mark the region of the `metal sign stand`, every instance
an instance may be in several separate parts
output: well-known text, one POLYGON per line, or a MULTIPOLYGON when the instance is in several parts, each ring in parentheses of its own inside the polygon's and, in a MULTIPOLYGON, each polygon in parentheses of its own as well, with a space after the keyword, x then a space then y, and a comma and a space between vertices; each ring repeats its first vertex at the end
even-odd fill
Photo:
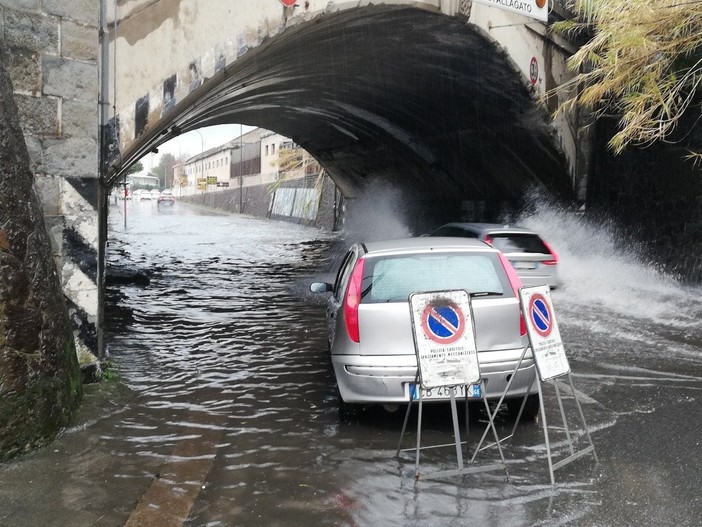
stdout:
MULTIPOLYGON (((592 453, 596 463, 599 463, 587 424, 570 375, 570 368, 564 351, 550 299, 550 289, 547 285, 520 289, 520 300, 527 327, 527 331, 537 371, 535 378, 540 404, 540 412, 546 448, 551 484, 555 485, 554 471, 588 454, 592 453), (555 388, 556 397, 569 449, 570 455, 555 463, 553 462, 543 397, 542 382, 551 381, 555 388), (570 428, 567 420, 557 379, 563 376, 567 377, 583 430, 590 445, 576 453, 574 446, 570 428)), ((522 354, 498 403, 498 408, 506 396, 526 356, 527 346, 522 354)), ((510 435, 504 439, 510 439, 514 436, 531 388, 525 395, 510 435)), ((479 449, 488 433, 484 433, 478 445, 479 449)), ((491 418, 495 417, 497 408, 491 418)))
MULTIPOLYGON (((484 437, 492 430, 500 458, 500 462, 487 465, 473 466, 466 467, 464 463, 463 450, 459 427, 455 393, 455 388, 450 393, 450 399, 454 436, 454 443, 425 446, 421 446, 421 432, 423 403, 422 390, 419 391, 417 426, 416 447, 402 449, 402 443, 405 435, 413 401, 411 396, 407 409, 395 458, 399 458, 401 452, 415 450, 415 481, 420 478, 419 464, 421 450, 448 447, 455 445, 457 461, 457 469, 437 471, 423 474, 424 478, 450 477, 459 475, 497 470, 504 470, 509 482, 509 475, 501 446, 501 441, 498 436, 494 423, 494 415, 490 410, 485 396, 481 397, 484 402, 489 422, 485 430, 484 437)), ((467 394, 465 398, 466 426, 466 439, 469 432, 469 416, 468 403, 471 398, 467 394)), ((481 449, 479 444, 468 463, 473 465, 478 454, 481 449)), ((485 394, 485 383, 482 379, 479 383, 481 394, 485 394)), ((471 387, 466 386, 466 395, 471 387)))
MULTIPOLYGON (((419 467, 421 450, 434 448, 455 446, 458 469, 437 471, 422 475, 426 478, 446 477, 495 470, 504 470, 509 481, 509 475, 494 421, 494 414, 490 411, 485 394, 485 381, 480 374, 470 298, 467 292, 461 290, 411 294, 409 299, 411 311, 418 366, 415 384, 418 391, 418 410, 415 455, 415 481, 420 477, 419 467), (480 388, 479 396, 484 402, 489 422, 483 437, 492 429, 501 462, 483 466, 465 467, 456 404, 456 389, 462 385, 465 391, 466 437, 469 431, 468 402, 475 386, 480 388), (426 446, 421 445, 421 429, 422 425, 424 390, 439 387, 449 390, 454 436, 454 443, 426 446)), ((398 459, 403 450, 402 445, 415 395, 410 391, 408 405, 396 454, 398 459)), ((470 461, 471 466, 481 448, 477 448, 470 461)))
MULTIPOLYGON (((536 384, 540 402, 540 413, 545 441, 551 484, 555 485, 554 471, 588 454, 592 453, 596 463, 599 463, 593 442, 590 435, 580 403, 577 397, 570 373, 565 373, 567 377, 583 430, 590 445, 579 451, 575 451, 570 429, 566 416, 557 380, 552 383, 555 389, 558 405, 570 452, 569 456, 555 463, 553 462, 543 398, 542 381, 539 374, 535 375, 534 383, 536 384)), ((500 406, 505 398, 529 348, 525 349, 493 413, 488 415, 491 423, 494 419, 500 406)), ((511 440, 515 434, 529 393, 528 392, 524 397, 512 430, 502 441, 511 440)), ((477 444, 476 451, 480 450, 487 436, 487 429, 477 444)))

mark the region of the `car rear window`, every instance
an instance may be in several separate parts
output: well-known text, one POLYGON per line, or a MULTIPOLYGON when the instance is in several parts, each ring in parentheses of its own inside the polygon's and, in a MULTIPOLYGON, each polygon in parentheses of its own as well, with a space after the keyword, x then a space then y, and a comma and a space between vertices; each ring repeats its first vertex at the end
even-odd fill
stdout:
POLYGON ((385 257, 367 258, 364 268, 362 303, 406 302, 411 293, 460 289, 466 290, 470 293, 493 293, 512 297, 513 293, 497 253, 436 253, 385 257))
POLYGON ((478 234, 466 229, 461 228, 452 226, 443 226, 432 232, 430 236, 437 237, 466 237, 477 238, 478 234))
POLYGON ((539 236, 535 234, 502 234, 497 233, 489 235, 492 240, 492 245, 503 253, 514 253, 516 252, 531 253, 550 254, 548 250, 539 236))

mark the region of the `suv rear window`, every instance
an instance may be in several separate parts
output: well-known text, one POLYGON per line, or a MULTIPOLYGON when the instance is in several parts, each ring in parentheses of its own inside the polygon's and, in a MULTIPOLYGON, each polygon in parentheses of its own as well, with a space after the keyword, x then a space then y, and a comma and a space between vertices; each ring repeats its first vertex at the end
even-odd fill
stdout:
POLYGON ((466 290, 470 293, 494 293, 510 297, 514 295, 497 253, 488 252, 476 253, 430 253, 387 257, 367 258, 364 268, 362 303, 406 302, 411 293, 460 289, 466 290))
POLYGON ((550 253, 539 236, 535 234, 502 234, 496 233, 489 235, 492 240, 492 245, 503 253, 513 253, 518 252, 548 254, 550 253))

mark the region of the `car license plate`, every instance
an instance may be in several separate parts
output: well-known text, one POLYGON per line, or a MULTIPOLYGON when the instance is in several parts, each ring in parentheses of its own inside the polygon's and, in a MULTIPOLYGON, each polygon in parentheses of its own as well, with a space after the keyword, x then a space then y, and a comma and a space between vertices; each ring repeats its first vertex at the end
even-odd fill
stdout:
MULTIPOLYGON (((468 386, 463 385, 448 387, 439 387, 428 389, 422 389, 422 399, 449 399, 452 391, 457 399, 464 398, 466 397, 466 387, 469 398, 481 398, 482 396, 480 384, 473 384, 468 386)), ((409 384, 409 392, 412 400, 418 400, 420 388, 418 384, 409 384)))
POLYGON ((511 262, 514 268, 517 269, 527 270, 528 269, 535 269, 536 267, 536 263, 532 262, 528 262, 514 261, 515 262, 511 262))

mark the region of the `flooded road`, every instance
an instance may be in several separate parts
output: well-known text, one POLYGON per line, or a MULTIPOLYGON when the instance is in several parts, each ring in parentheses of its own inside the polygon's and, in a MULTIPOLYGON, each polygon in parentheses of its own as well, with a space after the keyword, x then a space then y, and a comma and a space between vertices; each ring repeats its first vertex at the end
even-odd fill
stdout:
MULTIPOLYGON (((589 456, 556 472, 557 487, 550 487, 542 430, 535 424, 521 424, 507 453, 510 482, 501 471, 415 484, 412 453, 394 460, 404 415, 372 408, 350 423, 339 420, 333 376, 328 363, 323 298, 308 293, 309 282, 331 278, 320 273, 333 261, 334 236, 304 227, 231 215, 213 215, 186 208, 161 215, 151 203, 131 203, 125 231, 121 208, 111 208, 110 267, 113 276, 148 276, 148 284, 120 283, 109 286, 107 317, 110 356, 117 378, 92 388, 74 425, 49 447, 0 468, 0 526, 234 526, 408 526, 478 525, 493 526, 569 525, 600 526, 651 525, 699 525, 701 476, 702 302, 699 289, 683 287, 633 261, 606 236, 571 217, 549 212, 523 220, 541 231, 560 253, 565 287, 552 294, 575 383, 601 462, 597 466, 589 456)), ((451 442, 451 414, 441 405, 425 418, 424 444, 451 442)), ((427 471, 455 467, 455 452, 450 448, 422 453, 422 465, 427 471)), ((555 419, 548 420, 556 457, 566 452, 565 435, 555 419)), ((484 417, 473 411, 471 443, 477 442, 484 417)), ((552 391, 546 387, 546 412, 558 412, 552 391)), ((496 454, 487 450, 477 461, 494 462, 496 454)), ((509 419, 500 417, 500 434, 512 427, 509 419)))

